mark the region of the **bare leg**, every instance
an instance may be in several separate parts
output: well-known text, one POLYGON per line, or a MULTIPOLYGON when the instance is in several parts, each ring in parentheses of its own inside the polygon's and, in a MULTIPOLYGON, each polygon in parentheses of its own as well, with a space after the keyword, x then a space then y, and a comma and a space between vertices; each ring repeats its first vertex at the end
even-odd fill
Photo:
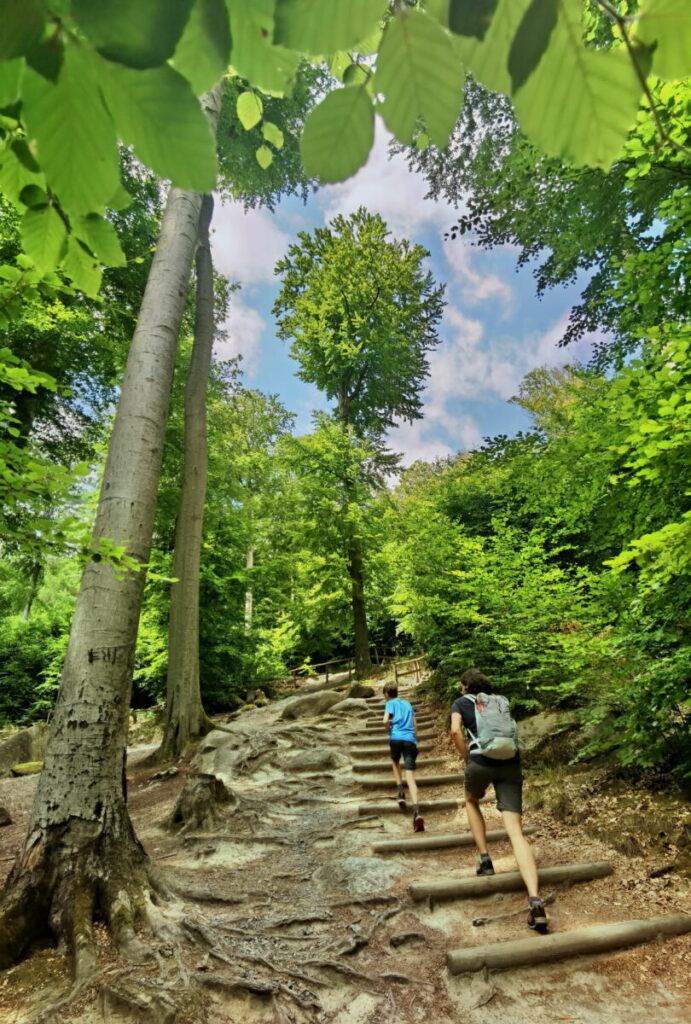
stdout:
POLYGON ((394 777, 397 785, 399 789, 403 787, 403 779, 400 767, 398 763, 392 761, 392 768, 394 777))
POLYGON ((478 850, 482 854, 487 853, 486 831, 484 818, 480 809, 479 802, 466 791, 465 796, 467 817, 469 826, 478 850))
POLYGON ((520 813, 509 811, 501 811, 506 831, 510 839, 519 870, 527 890, 529 897, 538 897, 538 874, 535 859, 531 848, 522 831, 522 817, 520 813))
POLYGON ((406 770, 406 780, 412 803, 414 805, 418 805, 418 791, 414 776, 414 772, 410 770, 406 770))

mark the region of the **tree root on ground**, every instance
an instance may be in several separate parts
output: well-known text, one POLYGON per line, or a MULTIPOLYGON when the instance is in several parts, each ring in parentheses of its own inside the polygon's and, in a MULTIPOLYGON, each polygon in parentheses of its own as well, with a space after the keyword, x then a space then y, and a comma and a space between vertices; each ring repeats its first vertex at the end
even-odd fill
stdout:
POLYGON ((0 968, 15 962, 35 940, 48 936, 65 945, 72 955, 74 978, 78 982, 93 975, 97 967, 93 927, 95 918, 104 920, 120 953, 133 962, 143 962, 152 952, 136 935, 135 929, 140 926, 151 931, 154 905, 169 894, 159 873, 136 838, 123 803, 120 814, 113 813, 106 823, 71 819, 69 823, 38 830, 31 836, 9 875, 0 904, 0 968))

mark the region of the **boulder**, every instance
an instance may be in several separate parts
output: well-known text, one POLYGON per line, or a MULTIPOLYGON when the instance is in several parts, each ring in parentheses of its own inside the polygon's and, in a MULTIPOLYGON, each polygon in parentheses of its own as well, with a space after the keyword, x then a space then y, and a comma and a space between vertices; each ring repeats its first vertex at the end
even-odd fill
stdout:
POLYGON ((348 694, 348 698, 369 698, 375 696, 375 691, 373 687, 359 682, 355 682, 349 687, 348 694))
POLYGON ((43 761, 32 761, 13 765, 11 769, 12 776, 26 776, 40 773, 43 769, 43 761))
POLYGON ((285 762, 286 768, 290 771, 299 772, 303 771, 316 772, 332 770, 339 767, 339 761, 334 752, 325 748, 318 748, 304 751, 293 756, 285 762))
POLYGON ((0 777, 9 776, 14 765, 35 761, 42 761, 45 755, 49 734, 49 726, 45 723, 36 723, 31 727, 21 730, 0 743, 0 777))
POLYGON ((544 763, 565 764, 571 760, 582 744, 577 713, 573 711, 545 711, 522 720, 518 724, 518 734, 520 750, 526 763, 544 763))
POLYGON ((305 696, 297 697, 286 703, 281 714, 281 720, 291 720, 307 716, 322 714, 343 699, 342 694, 332 690, 324 690, 305 696))
POLYGON ((341 700, 330 708, 329 714, 338 713, 347 713, 368 714, 370 709, 364 699, 347 698, 341 700))
POLYGON ((12 820, 10 815, 8 811, 4 807, 0 806, 0 827, 12 824, 12 820))
POLYGON ((383 892, 389 889, 400 870, 394 863, 373 857, 346 857, 346 858, 329 861, 315 872, 314 878, 328 888, 332 894, 340 891, 357 896, 375 892, 383 892))

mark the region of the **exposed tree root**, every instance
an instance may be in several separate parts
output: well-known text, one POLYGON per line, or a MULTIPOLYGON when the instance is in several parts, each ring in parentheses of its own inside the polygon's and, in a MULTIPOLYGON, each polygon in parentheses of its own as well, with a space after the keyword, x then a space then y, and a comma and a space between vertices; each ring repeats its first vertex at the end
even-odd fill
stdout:
POLYGON ((0 969, 17 961, 34 941, 48 936, 66 947, 72 955, 74 977, 78 983, 91 977, 97 968, 93 930, 94 919, 104 919, 121 955, 139 963, 151 955, 149 948, 136 937, 135 927, 150 927, 150 910, 154 902, 167 894, 162 889, 159 875, 136 838, 123 804, 122 814, 105 816, 111 820, 92 822, 72 819, 69 823, 37 831, 31 836, 10 873, 0 903, 0 969))

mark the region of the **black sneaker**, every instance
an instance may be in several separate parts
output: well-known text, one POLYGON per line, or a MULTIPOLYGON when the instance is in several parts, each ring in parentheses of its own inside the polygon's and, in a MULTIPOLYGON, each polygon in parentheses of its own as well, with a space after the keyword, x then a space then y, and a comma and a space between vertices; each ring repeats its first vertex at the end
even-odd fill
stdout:
POLYGON ((397 800, 400 805, 405 805, 406 797, 406 791, 404 787, 399 787, 397 793, 397 800))
POLYGON ((527 923, 529 927, 541 933, 546 933, 548 929, 548 918, 543 904, 541 899, 537 897, 531 897, 529 900, 529 907, 527 923))
POLYGON ((493 864, 490 855, 486 853, 480 854, 480 855, 476 871, 476 875, 481 876, 490 876, 495 874, 493 864))
POLYGON ((424 820, 420 814, 419 808, 416 804, 413 808, 413 832, 424 832, 424 820))

